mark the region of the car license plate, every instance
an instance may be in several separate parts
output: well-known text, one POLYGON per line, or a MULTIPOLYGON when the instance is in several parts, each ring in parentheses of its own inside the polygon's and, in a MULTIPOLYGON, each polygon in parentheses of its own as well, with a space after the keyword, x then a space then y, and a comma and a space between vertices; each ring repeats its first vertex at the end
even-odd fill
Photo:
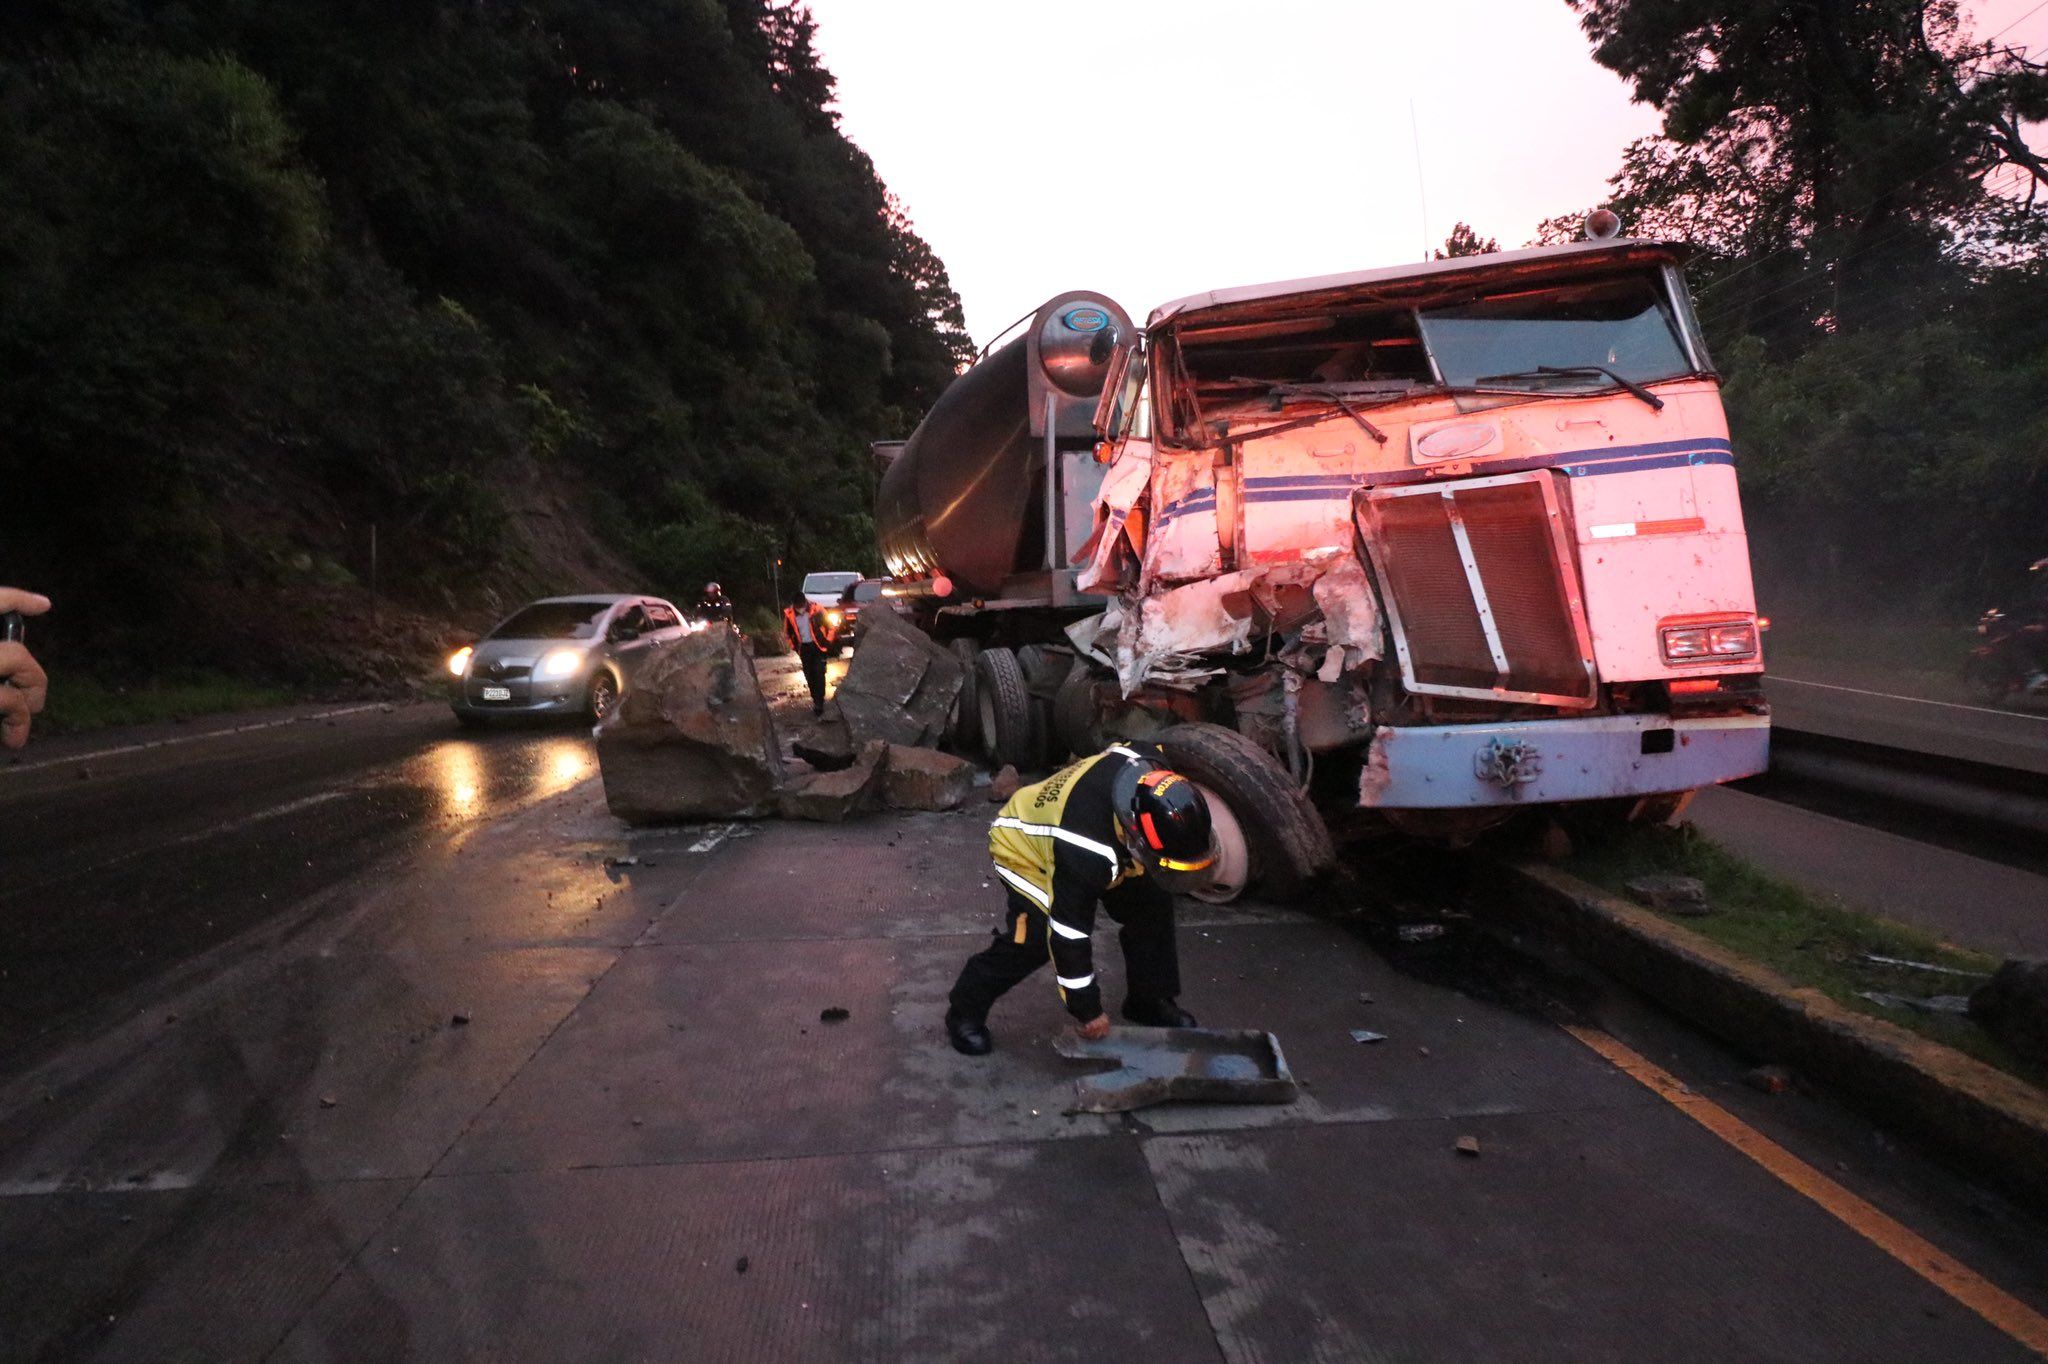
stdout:
POLYGON ((485 701, 509 701, 511 697, 511 691, 509 687, 499 686, 483 686, 480 690, 480 698, 485 701))

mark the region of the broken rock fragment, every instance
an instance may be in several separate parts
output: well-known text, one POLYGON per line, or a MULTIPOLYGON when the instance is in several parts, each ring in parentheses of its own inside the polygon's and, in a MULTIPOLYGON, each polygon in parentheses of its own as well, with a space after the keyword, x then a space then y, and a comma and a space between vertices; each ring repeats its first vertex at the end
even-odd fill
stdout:
POLYGON ((790 780, 777 796, 777 809, 782 818, 836 823, 873 809, 879 803, 881 783, 886 763, 887 745, 878 740, 865 743, 852 765, 842 770, 807 774, 790 780))
POLYGON ((954 809, 964 802, 972 788, 975 767, 965 759, 927 748, 891 746, 883 785, 886 804, 892 809, 937 811, 954 809))
POLYGON ((2037 1062, 2048 1061, 2048 960, 2011 959, 2004 962, 1987 982, 1970 995, 1967 1008, 1969 1016, 2017 1052, 2037 1062))
POLYGON ((1654 909, 1670 910, 1682 915, 1697 916, 1709 913, 1710 909, 1704 884, 1696 878, 1670 874, 1657 873, 1636 877, 1624 883, 1627 894, 1638 903, 1654 909))
POLYGON ((647 658, 641 678, 597 732, 597 748, 607 804, 613 814, 631 823, 646 824, 765 815, 774 811, 781 764, 773 722, 741 637, 732 630, 705 630, 660 647, 647 658))
POLYGON ((856 747, 873 740, 911 747, 927 747, 937 744, 950 728, 953 706, 965 676, 960 659, 892 611, 879 609, 863 614, 864 633, 835 696, 848 736, 856 747))

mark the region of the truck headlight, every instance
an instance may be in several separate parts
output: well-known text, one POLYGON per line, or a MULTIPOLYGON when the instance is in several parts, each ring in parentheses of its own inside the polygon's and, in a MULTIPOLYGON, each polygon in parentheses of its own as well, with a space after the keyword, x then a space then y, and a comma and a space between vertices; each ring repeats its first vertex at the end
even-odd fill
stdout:
POLYGON ((582 652, 569 649, 557 649, 546 656, 543 660, 540 669, 542 676, 550 678, 561 678, 573 675, 583 663, 585 656, 582 652))
POLYGON ((1758 632, 1754 622, 1742 620, 1665 626, 1660 631, 1663 659, 1669 665, 1755 658, 1758 652, 1758 632))
POLYGON ((473 654, 473 648, 468 645, 458 650, 447 659, 446 666, 451 675, 459 678, 466 676, 473 654))

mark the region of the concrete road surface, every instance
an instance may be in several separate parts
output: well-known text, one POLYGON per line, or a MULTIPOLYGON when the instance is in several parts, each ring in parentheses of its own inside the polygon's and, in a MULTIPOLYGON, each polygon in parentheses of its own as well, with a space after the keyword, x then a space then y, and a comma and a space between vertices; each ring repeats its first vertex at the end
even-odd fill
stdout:
MULTIPOLYGON (((937 1027, 947 985, 998 909, 982 853, 989 808, 852 823, 626 831, 605 814, 585 741, 572 732, 462 737, 424 706, 86 760, 90 778, 53 766, 0 773, 10 1061, 0 1092, 0 1352, 8 1359, 219 1360, 1488 1360, 2015 1360, 2048 1343, 2043 1228, 1818 1100, 1743 1088, 1747 1063, 1597 983, 1559 986, 1571 1020, 1479 950, 1472 920, 1394 960, 1342 923, 1262 904, 1185 915, 1185 1003, 1209 1025, 1272 1028, 1307 1089, 1289 1108, 1169 1107, 1120 1118, 1064 1114, 1073 1075, 1048 1045, 1064 1023, 1049 979, 1033 978, 997 1008, 991 1058, 954 1055, 937 1027), (1738 1149, 1703 1114, 1759 1139, 1738 1149)), ((1115 938, 1101 934, 1097 957, 1118 1000, 1115 938)))

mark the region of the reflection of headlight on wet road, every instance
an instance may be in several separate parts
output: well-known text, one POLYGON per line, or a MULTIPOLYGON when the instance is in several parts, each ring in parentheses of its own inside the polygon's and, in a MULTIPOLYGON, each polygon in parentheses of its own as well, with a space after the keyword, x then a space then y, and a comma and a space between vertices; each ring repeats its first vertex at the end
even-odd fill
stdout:
POLYGON ((582 652, 569 649, 558 649, 548 654, 543 660, 540 669, 542 677, 561 678, 573 675, 581 666, 586 656, 582 652))
POLYGON ((483 759, 477 748, 470 743, 448 743, 435 747, 427 756, 434 769, 435 785, 441 793, 445 814, 458 817, 474 815, 481 805, 484 776, 483 759))

